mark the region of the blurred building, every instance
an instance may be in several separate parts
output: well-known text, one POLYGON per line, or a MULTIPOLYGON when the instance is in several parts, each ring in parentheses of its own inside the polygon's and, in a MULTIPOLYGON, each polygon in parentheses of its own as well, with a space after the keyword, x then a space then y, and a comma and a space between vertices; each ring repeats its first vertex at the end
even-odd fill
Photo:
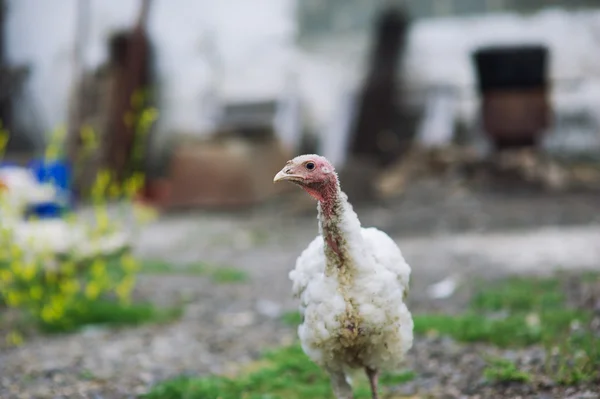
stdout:
MULTIPOLYGON (((404 5, 413 20, 409 34, 405 58, 398 72, 405 83, 406 98, 417 107, 425 106, 430 88, 449 87, 455 91, 455 118, 470 126, 476 123, 477 96, 470 54, 478 47, 490 44, 516 44, 532 42, 546 45, 551 53, 552 100, 559 124, 584 119, 588 130, 598 129, 600 118, 600 29, 600 10, 589 10, 596 3, 591 0, 487 0, 372 0, 259 0, 251 2, 244 0, 153 0, 148 26, 149 35, 155 56, 160 117, 156 147, 161 147, 165 139, 177 134, 203 136, 213 131, 225 106, 230 103, 275 101, 279 106, 275 112, 278 132, 289 147, 298 148, 300 131, 307 130, 321 138, 319 150, 337 163, 343 163, 347 132, 353 117, 353 100, 364 75, 371 39, 373 18, 385 4, 404 5)), ((75 83, 73 73, 73 51, 76 41, 77 0, 8 0, 6 4, 6 57, 9 63, 30 66, 31 73, 26 82, 22 103, 28 105, 17 108, 17 118, 28 134, 41 141, 46 133, 67 120, 69 99, 75 83)), ((139 5, 138 1, 90 0, 89 22, 86 26, 83 60, 86 69, 91 70, 105 62, 108 56, 107 43, 113 32, 133 25, 139 5)), ((589 142, 582 138, 580 147, 589 149, 589 142)))

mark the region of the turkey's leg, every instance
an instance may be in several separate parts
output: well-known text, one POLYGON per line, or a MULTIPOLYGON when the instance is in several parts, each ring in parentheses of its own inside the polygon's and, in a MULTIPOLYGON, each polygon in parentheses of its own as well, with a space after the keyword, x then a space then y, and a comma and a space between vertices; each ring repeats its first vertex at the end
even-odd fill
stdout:
POLYGON ((337 399, 353 399, 353 394, 351 386, 348 381, 344 372, 342 371, 330 371, 331 381, 332 386, 334 394, 337 399))
POLYGON ((372 399, 379 399, 378 392, 378 370, 369 368, 370 367, 366 367, 365 370, 367 376, 369 380, 371 390, 372 394, 372 399))

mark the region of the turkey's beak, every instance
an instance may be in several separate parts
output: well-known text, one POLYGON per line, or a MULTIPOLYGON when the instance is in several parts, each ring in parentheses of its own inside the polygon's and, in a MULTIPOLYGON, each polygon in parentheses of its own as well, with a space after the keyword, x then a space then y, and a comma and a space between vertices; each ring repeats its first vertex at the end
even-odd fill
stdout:
POLYGON ((299 182, 303 181, 305 179, 301 176, 292 174, 289 174, 285 171, 289 168, 285 168, 276 174, 273 180, 274 183, 282 181, 286 181, 299 182))

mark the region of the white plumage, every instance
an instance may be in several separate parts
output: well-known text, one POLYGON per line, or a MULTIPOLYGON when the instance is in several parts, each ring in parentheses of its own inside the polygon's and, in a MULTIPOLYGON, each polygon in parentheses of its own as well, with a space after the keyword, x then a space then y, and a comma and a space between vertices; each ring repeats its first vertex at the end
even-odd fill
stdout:
MULTIPOLYGON (((352 398, 352 392, 348 382, 347 373, 352 368, 364 368, 372 381, 373 397, 376 398, 376 373, 380 370, 394 370, 401 366, 407 351, 411 348, 413 339, 413 319, 404 301, 409 289, 410 268, 404 259, 399 248, 387 234, 375 228, 362 228, 358 218, 344 193, 340 191, 335 175, 335 204, 327 204, 328 199, 314 194, 316 185, 304 187, 312 195, 319 199, 319 234, 297 259, 295 269, 288 274, 293 283, 293 292, 300 300, 300 310, 303 320, 298 330, 301 345, 308 356, 331 374, 334 392, 339 399, 352 398)), ((317 156, 301 156, 290 162, 304 164, 307 158, 327 161, 317 156)))

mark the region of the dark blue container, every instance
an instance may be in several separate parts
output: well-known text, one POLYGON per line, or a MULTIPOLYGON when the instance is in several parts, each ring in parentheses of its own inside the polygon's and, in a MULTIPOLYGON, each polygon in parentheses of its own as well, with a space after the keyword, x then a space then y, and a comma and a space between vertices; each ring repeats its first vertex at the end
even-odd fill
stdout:
POLYGON ((58 160, 52 161, 40 159, 31 161, 29 165, 32 172, 39 182, 52 184, 57 190, 60 198, 58 201, 38 204, 34 205, 29 209, 29 213, 41 218, 52 218, 59 217, 71 206, 71 195, 72 173, 70 165, 65 161, 58 160))
POLYGON ((37 160, 30 161, 29 167, 40 183, 51 183, 59 189, 66 191, 70 191, 71 187, 71 174, 72 176, 70 165, 65 161, 55 160, 57 161, 37 160))

